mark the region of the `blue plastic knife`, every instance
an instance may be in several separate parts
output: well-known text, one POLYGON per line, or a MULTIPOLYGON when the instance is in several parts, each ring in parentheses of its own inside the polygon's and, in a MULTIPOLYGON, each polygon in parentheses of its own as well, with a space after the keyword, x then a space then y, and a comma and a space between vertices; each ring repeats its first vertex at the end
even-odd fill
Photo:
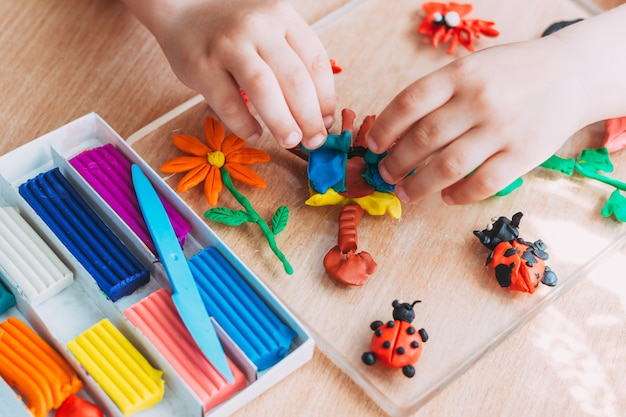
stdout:
POLYGON ((132 180, 139 203, 140 208, 170 282, 173 290, 172 299, 185 325, 202 352, 220 374, 230 383, 234 383, 234 378, 214 326, 204 305, 188 264, 169 218, 161 201, 153 186, 138 165, 132 164, 132 180))

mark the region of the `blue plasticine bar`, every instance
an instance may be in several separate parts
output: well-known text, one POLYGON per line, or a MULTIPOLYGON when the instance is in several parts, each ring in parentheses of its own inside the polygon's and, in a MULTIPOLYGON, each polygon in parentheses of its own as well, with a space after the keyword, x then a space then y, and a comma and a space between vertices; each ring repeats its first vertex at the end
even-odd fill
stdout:
POLYGON ((16 300, 12 293, 5 287, 0 280, 0 315, 16 305, 16 300))
POLYGON ((130 294, 150 280, 149 272, 130 252, 81 197, 56 167, 27 181, 19 187, 19 192, 22 196, 96 281, 101 290, 113 301, 130 294))
POLYGON ((213 316, 218 323, 258 368, 261 371, 273 365, 282 359, 287 353, 296 334, 293 329, 284 324, 215 247, 208 247, 191 258, 189 262, 191 270, 209 315, 213 316))

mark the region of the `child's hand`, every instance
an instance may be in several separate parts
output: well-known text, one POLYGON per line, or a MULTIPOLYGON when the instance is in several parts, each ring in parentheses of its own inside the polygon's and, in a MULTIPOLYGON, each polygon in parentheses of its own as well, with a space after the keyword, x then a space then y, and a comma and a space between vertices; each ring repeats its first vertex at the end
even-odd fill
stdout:
POLYGON ((584 75, 574 54, 556 36, 532 41, 493 47, 459 59, 410 85, 388 104, 370 129, 367 142, 371 150, 379 153, 389 149, 388 155, 381 161, 380 170, 385 181, 398 184, 395 192, 401 200, 408 202, 418 201, 435 192, 441 191, 443 200, 450 204, 466 204, 489 197, 506 187, 517 178, 536 167, 557 151, 570 135, 590 122, 593 112, 586 113, 592 102, 582 88, 584 75), (405 178, 415 168, 415 173, 405 178))
POLYGON ((288 2, 271 0, 202 0, 186 1, 154 0, 124 0, 127 4, 152 32, 161 46, 174 71, 181 81, 201 94, 224 124, 238 136, 252 140, 262 133, 260 125, 250 113, 240 93, 240 88, 244 90, 256 110, 280 145, 290 149, 301 142, 308 148, 317 148, 326 138, 326 126, 332 125, 335 108, 334 82, 328 55, 319 39, 310 27, 288 2))

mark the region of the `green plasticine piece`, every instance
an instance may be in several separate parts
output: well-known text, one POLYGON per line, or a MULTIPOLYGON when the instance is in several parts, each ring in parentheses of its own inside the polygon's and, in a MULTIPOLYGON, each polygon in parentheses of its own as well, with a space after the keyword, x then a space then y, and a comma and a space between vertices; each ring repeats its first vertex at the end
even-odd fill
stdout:
POLYGON ((569 159, 562 158, 556 155, 552 155, 550 158, 540 165, 541 167, 561 172, 569 176, 573 174, 576 163, 574 159, 569 158, 569 159))
POLYGON ((605 217, 609 217, 613 215, 615 219, 621 222, 626 222, 626 198, 622 196, 619 190, 615 190, 602 208, 601 214, 605 217))
POLYGON ((235 188, 232 182, 230 174, 223 166, 220 170, 222 175, 222 180, 224 185, 238 202, 243 206, 244 210, 236 210, 225 208, 213 208, 206 211, 204 217, 210 220, 220 222, 227 225, 234 226, 249 222, 258 224, 271 249, 283 265, 284 269, 287 274, 293 274, 293 268, 284 255, 279 249, 275 240, 275 235, 285 228, 288 220, 289 211, 286 206, 281 206, 274 215, 272 219, 272 231, 266 221, 261 218, 248 199, 235 188))
MULTIPOLYGON (((610 156, 607 148, 603 147, 604 148, 590 149, 584 149, 581 153, 580 157, 575 161, 581 166, 588 168, 593 168, 595 172, 601 171, 607 173, 613 173, 614 167, 610 159, 610 156)), ((586 168, 585 171, 589 171, 586 168)))

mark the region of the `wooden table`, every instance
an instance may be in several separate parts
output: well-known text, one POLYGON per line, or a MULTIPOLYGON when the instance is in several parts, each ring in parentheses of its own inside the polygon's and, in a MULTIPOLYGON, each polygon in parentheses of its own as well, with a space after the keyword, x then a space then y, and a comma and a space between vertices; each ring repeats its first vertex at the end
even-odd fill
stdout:
MULTIPOLYGON (((169 125, 139 130, 173 109, 191 130, 198 129, 198 115, 209 112, 174 76, 152 36, 116 0, 24 0, 16 2, 0 1, 0 89, 2 96, 0 119, 5 133, 0 145, 0 155, 88 112, 97 111, 121 136, 131 138, 137 151, 154 166, 175 153, 166 134, 161 134, 169 125), (189 109, 177 107, 190 102, 189 109)), ((622 381, 626 371, 626 286, 622 278, 626 267, 626 247, 622 244, 583 271, 585 276, 515 332, 443 388, 414 415, 419 416, 537 415, 582 416, 592 415, 617 416, 626 414, 626 390, 622 381)), ((412 39, 408 31, 419 21, 416 4, 406 1, 364 1, 326 0, 318 2, 293 1, 311 24, 335 11, 315 27, 331 54, 345 70, 336 77, 340 107, 354 108, 359 118, 378 112, 401 86, 449 60, 442 51, 426 49, 417 36, 412 39), (398 56, 407 56, 403 67, 386 67, 379 62, 399 63, 398 56), (409 61, 419 55, 420 67, 410 68, 409 61), (378 51, 378 65, 372 64, 370 51, 378 51), (397 39, 400 28, 407 27, 407 35, 397 39), (382 90, 380 79, 390 86, 382 90), (399 14, 402 7, 411 13, 399 14)), ((272 155, 273 162, 257 170, 268 182, 268 189, 248 195, 261 209, 275 209, 276 202, 287 200, 294 220, 319 216, 321 228, 318 239, 305 234, 312 226, 292 223, 278 241, 297 268, 293 277, 286 277, 253 229, 231 229, 217 224, 215 230, 267 284, 319 333, 326 316, 316 320, 315 310, 343 313, 337 304, 346 301, 380 303, 379 299, 363 300, 358 292, 324 282, 311 284, 311 279, 321 279, 319 259, 332 243, 336 210, 302 208, 303 164, 276 148, 267 136, 259 144, 272 155), (309 298, 310 292, 332 293, 335 297, 309 298), (298 237, 299 226, 306 237, 298 237)), ((236 414, 242 416, 317 415, 384 416, 378 405, 319 349, 313 360, 236 414)), ((510 13, 512 2, 475 1, 475 17, 495 20, 503 35, 495 39, 480 38, 480 47, 536 36, 550 23, 580 16, 582 10, 567 1, 527 1, 510 13)), ((377 228, 388 227, 408 245, 416 244, 407 238, 405 230, 434 208, 454 216, 464 213, 480 229, 493 214, 505 214, 519 203, 520 196, 463 209, 443 207, 435 198, 406 210, 401 225, 388 220, 371 220, 360 235, 365 249, 376 254, 381 268, 361 294, 368 298, 395 261, 383 239, 375 237, 377 228), (492 213, 493 208, 507 212, 492 213)), ((569 201, 563 211, 577 216, 581 226, 597 225, 613 241, 624 232, 621 224, 597 219, 598 204, 593 202, 569 201)), ((546 181, 546 175, 537 175, 520 192, 524 207, 549 217, 556 203, 526 191, 539 181, 546 181)), ((569 261, 555 232, 557 255, 552 258, 566 275, 576 273, 576 260, 569 261)), ((601 134, 596 126, 579 133, 583 139, 592 142, 601 134)), ((196 193, 185 197, 198 213, 206 209, 196 193)), ((612 175, 626 179, 626 160, 612 175)), ((472 341, 443 335, 461 346, 472 341)), ((592 187, 590 199, 607 191, 592 187)), ((539 229, 529 215, 529 231, 539 229)), ((422 268, 428 271, 443 267, 436 263, 422 268)), ((476 267, 466 258, 468 275, 476 267)), ((356 319, 366 328, 370 317, 356 319)), ((486 255, 480 247, 469 255, 486 255)), ((600 3, 608 8, 617 2, 600 3)), ((477 290, 490 291, 486 284, 477 290)), ((380 309, 390 314, 389 306, 380 309)))

